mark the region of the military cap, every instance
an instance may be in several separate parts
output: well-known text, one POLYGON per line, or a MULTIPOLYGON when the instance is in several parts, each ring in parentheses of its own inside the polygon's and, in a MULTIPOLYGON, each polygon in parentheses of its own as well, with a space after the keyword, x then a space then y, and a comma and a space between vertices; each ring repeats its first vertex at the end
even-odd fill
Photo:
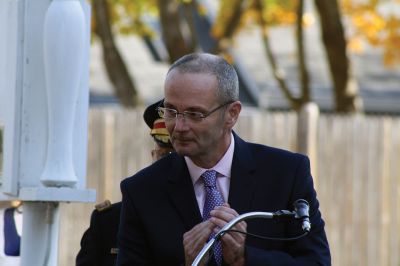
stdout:
POLYGON ((144 112, 143 117, 146 123, 151 130, 150 129, 150 134, 158 145, 162 146, 160 147, 172 148, 172 146, 168 132, 166 128, 165 121, 159 115, 157 109, 158 107, 162 106, 163 102, 163 99, 152 104, 146 108, 144 112))

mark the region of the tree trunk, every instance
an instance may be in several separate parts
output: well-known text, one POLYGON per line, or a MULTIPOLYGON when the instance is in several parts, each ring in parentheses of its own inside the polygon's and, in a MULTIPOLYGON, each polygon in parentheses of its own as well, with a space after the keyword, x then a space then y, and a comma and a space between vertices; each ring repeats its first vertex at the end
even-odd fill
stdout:
POLYGON ((95 25, 95 33, 100 38, 103 49, 103 58, 109 79, 112 82, 115 93, 121 104, 125 107, 135 107, 138 103, 137 91, 135 87, 134 82, 130 75, 121 55, 120 54, 116 46, 110 24, 108 0, 93 0, 92 3, 94 17, 96 22, 95 25))
POLYGON ((197 1, 193 0, 189 2, 183 2, 182 5, 183 15, 187 23, 190 34, 190 41, 188 44, 188 50, 192 52, 196 50, 198 43, 195 24, 194 13, 197 12, 197 1))
MULTIPOLYGON (((229 44, 226 40, 231 40, 240 22, 243 12, 243 4, 244 0, 226 0, 219 5, 229 5, 229 7, 221 7, 219 12, 218 17, 224 17, 222 18, 217 18, 215 23, 219 23, 218 27, 222 28, 221 29, 219 34, 213 34, 214 39, 218 43, 214 49, 213 53, 219 54, 220 53, 226 53, 229 57, 229 53, 227 52, 229 44), (229 11, 228 11, 223 8, 229 8, 229 11)), ((211 31, 215 31, 212 28, 211 31)), ((213 27, 216 28, 215 24, 213 27)))
POLYGON ((289 103, 292 109, 298 111, 300 110, 301 104, 298 98, 294 97, 287 84, 285 79, 283 70, 279 67, 271 47, 268 32, 268 28, 267 23, 263 17, 264 4, 262 0, 257 0, 254 2, 254 6, 258 13, 258 22, 261 28, 264 49, 267 56, 268 61, 270 64, 274 77, 279 85, 279 87, 285 96, 289 103))
POLYGON ((350 113, 360 111, 361 107, 358 91, 358 87, 352 78, 350 68, 350 63, 347 56, 345 36, 343 26, 341 22, 341 15, 339 9, 337 0, 315 0, 315 4, 319 13, 320 17, 323 41, 327 55, 332 79, 333 79, 335 99, 336 109, 337 112, 350 113))
POLYGON ((188 41, 192 38, 187 38, 185 39, 181 29, 181 17, 179 12, 180 6, 179 2, 174 0, 157 0, 160 17, 160 22, 162 29, 162 33, 165 45, 169 55, 169 59, 170 63, 172 63, 184 55, 193 52, 191 45, 186 43, 186 39, 188 41))
POLYGON ((307 67, 306 62, 306 58, 304 41, 303 20, 304 4, 304 0, 300 0, 298 3, 297 13, 296 30, 296 39, 298 51, 299 70, 300 74, 301 95, 300 104, 302 105, 307 102, 311 101, 311 98, 309 82, 309 76, 307 67))

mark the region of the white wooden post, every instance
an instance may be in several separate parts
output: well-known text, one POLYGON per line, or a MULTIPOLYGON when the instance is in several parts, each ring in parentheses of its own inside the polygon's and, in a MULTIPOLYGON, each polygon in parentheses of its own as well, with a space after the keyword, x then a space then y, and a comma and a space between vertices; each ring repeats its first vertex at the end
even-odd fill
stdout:
POLYGON ((88 90, 90 19, 90 7, 86 0, 0 0, 0 129, 3 135, 3 149, 0 153, 2 165, 0 176, 0 200, 17 199, 23 201, 23 226, 21 243, 20 264, 24 266, 38 265, 43 266, 57 265, 58 260, 59 202, 93 202, 95 198, 95 190, 86 188, 87 123, 88 105, 88 90))
POLYGON ((298 115, 298 122, 297 133, 298 146, 297 148, 298 152, 308 155, 310 159, 311 163, 311 171, 314 177, 315 183, 317 179, 316 175, 317 171, 317 136, 319 112, 319 109, 316 103, 310 102, 303 105, 298 115))
POLYGON ((72 142, 74 121, 78 92, 82 70, 83 54, 85 31, 85 22, 83 10, 78 0, 54 0, 50 5, 46 14, 44 26, 44 60, 46 83, 48 114, 48 133, 47 152, 45 168, 42 174, 41 181, 44 185, 59 187, 65 186, 74 187, 77 181, 73 165, 72 142))

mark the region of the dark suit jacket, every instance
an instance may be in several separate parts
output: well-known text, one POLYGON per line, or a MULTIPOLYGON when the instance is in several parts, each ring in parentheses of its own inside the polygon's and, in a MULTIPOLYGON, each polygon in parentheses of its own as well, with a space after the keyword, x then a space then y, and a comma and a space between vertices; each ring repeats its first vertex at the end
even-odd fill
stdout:
MULTIPOLYGON (((261 240, 248 236, 246 240, 246 265, 330 265, 330 253, 319 208, 310 171, 309 161, 306 156, 257 144, 247 143, 234 134, 235 146, 231 174, 231 181, 228 201, 231 207, 241 214, 253 211, 271 212, 284 209, 293 209, 292 202, 301 198, 309 201, 312 227, 310 234, 296 241, 285 242, 261 240)), ((120 228, 118 236, 119 251, 118 258, 118 265, 180 265, 184 263, 183 234, 202 221, 190 176, 184 158, 174 153, 162 159, 122 182, 121 187, 123 197, 120 228)), ((303 233, 298 222, 280 222, 273 220, 248 220, 247 232, 272 237, 292 237, 303 233)))
POLYGON ((110 205, 112 206, 102 211, 95 210, 92 212, 90 226, 85 232, 81 240, 81 248, 76 258, 76 266, 112 266, 116 265, 117 237, 120 216, 121 206, 121 202, 110 205))

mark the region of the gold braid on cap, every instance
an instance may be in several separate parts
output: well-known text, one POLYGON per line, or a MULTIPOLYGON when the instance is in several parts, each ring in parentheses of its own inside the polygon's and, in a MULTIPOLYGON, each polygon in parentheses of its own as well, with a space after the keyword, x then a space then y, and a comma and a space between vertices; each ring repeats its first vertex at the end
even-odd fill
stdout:
POLYGON ((153 124, 153 128, 151 129, 150 134, 152 136, 156 139, 164 143, 169 143, 170 139, 165 123, 164 119, 156 119, 153 124))

